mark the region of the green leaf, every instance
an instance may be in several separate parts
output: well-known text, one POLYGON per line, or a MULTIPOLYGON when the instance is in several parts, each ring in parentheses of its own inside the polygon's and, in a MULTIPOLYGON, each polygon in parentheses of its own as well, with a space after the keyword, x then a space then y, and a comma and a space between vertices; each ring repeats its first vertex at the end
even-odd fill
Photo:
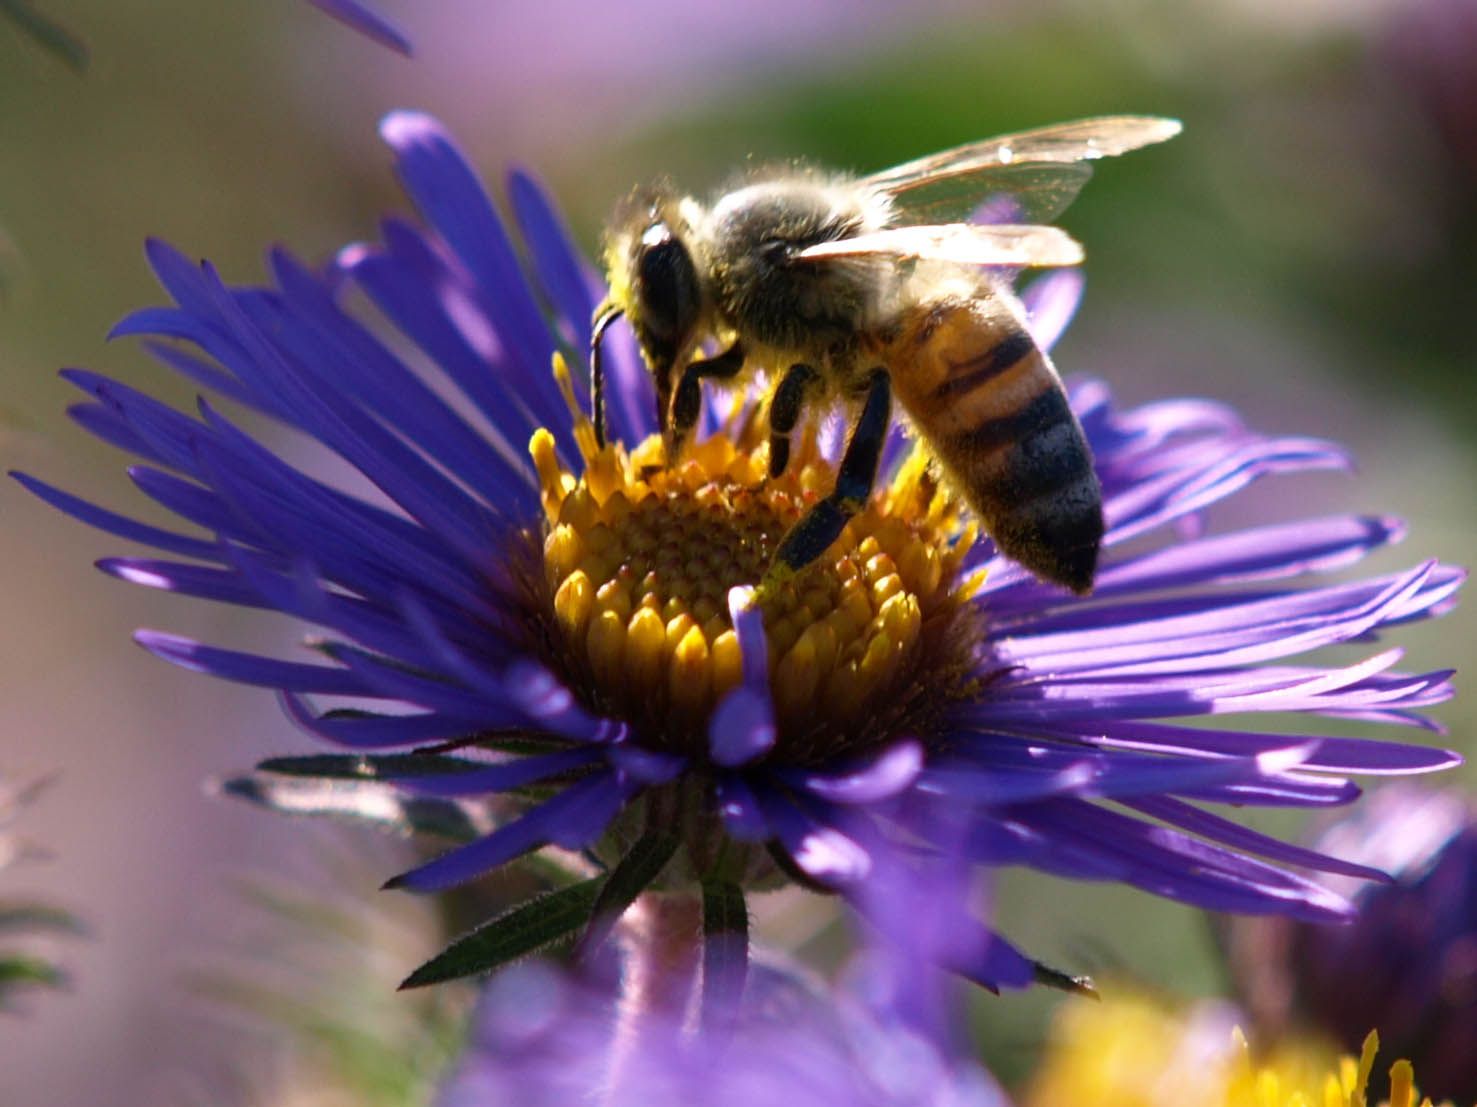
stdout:
POLYGON ((85 72, 88 62, 88 49, 83 41, 58 23, 40 13, 24 0, 0 0, 0 16, 7 18, 37 44, 79 73, 85 72))
POLYGON ((704 930, 701 1023, 705 1031, 731 1027, 736 1019, 742 999, 747 973, 749 945, 747 906, 741 886, 728 882, 708 881, 703 883, 703 906, 704 930))
POLYGON ((616 923, 641 892, 655 880, 677 850, 679 843, 677 838, 656 832, 649 832, 637 842, 608 875, 593 906, 588 925, 580 940, 579 957, 583 959, 593 954, 605 941, 616 923))
POLYGON ((87 932, 85 926, 72 914, 64 910, 43 904, 30 903, 8 904, 0 903, 0 934, 47 931, 61 934, 82 935, 87 932))
POLYGON ((319 755, 271 758, 258 764, 257 770, 282 775, 334 779, 375 780, 447 775, 472 771, 485 766, 465 759, 427 754, 399 754, 395 755, 319 755))
POLYGON ((445 798, 408 796, 379 781, 307 779, 250 774, 221 781, 218 788, 224 793, 280 813, 333 818, 361 822, 398 833, 427 833, 458 842, 470 841, 490 831, 492 825, 485 807, 471 802, 445 798))
POLYGON ((596 903, 606 879, 603 875, 540 896, 524 903, 457 939, 439 954, 415 970, 399 985, 402 990, 488 973, 510 962, 539 951, 571 935, 585 923, 596 903))
POLYGON ((28 986, 64 987, 68 981, 66 975, 54 964, 36 957, 16 954, 0 955, 0 1003, 12 989, 28 986))

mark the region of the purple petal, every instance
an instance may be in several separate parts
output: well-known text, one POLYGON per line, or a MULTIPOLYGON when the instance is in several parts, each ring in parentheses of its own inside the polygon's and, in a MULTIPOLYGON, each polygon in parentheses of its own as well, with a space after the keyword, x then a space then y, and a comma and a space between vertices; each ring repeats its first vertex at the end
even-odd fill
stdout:
POLYGON ((728 594, 729 608, 741 651, 742 683, 731 691, 716 707, 709 724, 710 755, 716 764, 730 768, 756 760, 772 748, 776 739, 773 706, 768 687, 767 652, 761 612, 754 600, 754 588, 734 587, 728 594))
POLYGON ((396 26, 366 5, 350 0, 306 0, 313 6, 376 42, 407 57, 411 57, 413 50, 410 41, 396 26))
POLYGON ((1035 341, 1042 350, 1050 351, 1068 327, 1080 304, 1086 280, 1079 269, 1059 269, 1035 279, 1022 290, 1021 299, 1026 309, 1028 326, 1035 341))
POLYGON ((895 743, 875 757, 871 762, 847 772, 833 774, 811 773, 793 773, 787 778, 814 795, 828 802, 851 805, 871 804, 898 795, 914 784, 923 768, 924 754, 922 745, 914 739, 895 743))
POLYGON ((738 774, 726 773, 719 776, 715 785, 715 800, 717 809, 729 834, 738 841, 749 842, 763 841, 773 836, 758 801, 753 792, 738 774))
POLYGON ((1283 863, 1375 881, 1386 881, 1390 878, 1379 869, 1346 861, 1280 841, 1170 797, 1142 797, 1131 801, 1123 801, 1125 806, 1198 835, 1230 846, 1235 850, 1267 857, 1283 863))
POLYGON ((11 471, 10 475, 30 492, 59 510, 91 526, 129 541, 134 541, 184 556, 208 560, 218 560, 219 547, 213 542, 167 531, 122 516, 84 501, 22 472, 11 471))
POLYGON ((433 892, 455 887, 546 845, 556 844, 571 848, 587 845, 600 835, 635 789, 620 783, 613 772, 605 772, 581 781, 482 838, 390 880, 385 888, 403 888, 417 892, 433 892))
POLYGON ((134 634, 135 641, 157 657, 188 670, 210 674, 235 682, 281 689, 287 691, 350 695, 364 695, 369 691, 357 674, 338 666, 319 666, 282 661, 206 645, 190 639, 155 631, 141 630, 134 634))
POLYGON ((815 821, 788 800, 767 788, 755 792, 766 822, 796 865, 816 881, 829 886, 853 885, 867 877, 872 867, 871 856, 860 844, 837 828, 815 821))
POLYGON ((709 723, 709 753, 715 764, 728 768, 740 766, 761 757, 775 745, 776 732, 771 701, 767 695, 756 695, 748 688, 741 685, 730 692, 716 707, 709 723))
POLYGON ((474 735, 485 729, 480 722, 449 717, 436 712, 395 715, 374 714, 358 710, 315 713, 303 698, 287 691, 278 695, 285 711, 299 727, 316 736, 352 749, 383 749, 456 739, 474 735))

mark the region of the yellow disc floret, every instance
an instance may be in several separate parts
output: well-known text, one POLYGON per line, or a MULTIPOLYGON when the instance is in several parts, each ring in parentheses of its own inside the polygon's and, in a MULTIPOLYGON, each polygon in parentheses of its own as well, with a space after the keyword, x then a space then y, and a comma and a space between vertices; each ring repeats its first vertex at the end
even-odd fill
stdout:
MULTIPOLYGON (((649 741, 681 749, 701 748, 712 708, 742 677, 741 653, 726 604, 729 589, 763 580, 780 540, 813 502, 830 491, 836 477, 811 433, 802 440, 783 478, 768 480, 763 428, 742 405, 727 429, 689 447, 675 465, 666 464, 660 439, 653 436, 628 452, 620 443, 596 449, 592 428, 573 402, 562 360, 555 367, 570 404, 584 472, 572 473, 560 462, 552 435, 540 429, 529 445, 540 480, 547 525, 542 547, 548 647, 575 687, 593 689, 599 710, 634 722, 649 741)), ((816 563, 760 593, 779 743, 775 754, 798 764, 864 746, 967 688, 968 597, 972 583, 958 578, 971 539, 952 500, 937 487, 922 456, 911 457, 816 563), (925 697, 917 677, 926 671, 930 693, 925 697)))

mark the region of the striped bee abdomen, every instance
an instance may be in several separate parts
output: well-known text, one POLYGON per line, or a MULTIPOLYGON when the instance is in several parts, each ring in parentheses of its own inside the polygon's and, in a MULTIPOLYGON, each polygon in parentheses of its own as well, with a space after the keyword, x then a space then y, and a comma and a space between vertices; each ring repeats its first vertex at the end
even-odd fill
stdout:
POLYGON ((1005 293, 991 293, 978 299, 944 301, 918 313, 888 350, 895 392, 946 473, 1001 551, 1037 576, 1083 594, 1091 590, 1104 528, 1100 489, 1089 448, 1053 366, 1027 333, 1019 306, 1005 293))

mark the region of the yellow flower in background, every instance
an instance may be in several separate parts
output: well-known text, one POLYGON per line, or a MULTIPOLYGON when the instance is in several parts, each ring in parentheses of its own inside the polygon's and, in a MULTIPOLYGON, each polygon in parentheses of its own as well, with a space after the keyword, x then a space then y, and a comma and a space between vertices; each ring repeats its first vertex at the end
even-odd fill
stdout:
MULTIPOLYGON (((1035 1078, 1023 1100, 1027 1107, 1076 1107, 1090 1104, 1117 1107, 1371 1107, 1369 1088, 1379 1044, 1377 1032, 1368 1033, 1360 1058, 1338 1057, 1322 1043, 1309 1040, 1285 1041, 1255 1055, 1237 1023, 1239 1014, 1229 1003, 1203 1003, 1184 1010, 1136 993, 1116 994, 1108 987, 1105 1002, 1078 1000, 1063 1005, 1035 1078)), ((1388 1098, 1373 1101, 1394 1107, 1430 1107, 1430 1099, 1419 1100, 1411 1064, 1401 1059, 1390 1066, 1388 1098)))

